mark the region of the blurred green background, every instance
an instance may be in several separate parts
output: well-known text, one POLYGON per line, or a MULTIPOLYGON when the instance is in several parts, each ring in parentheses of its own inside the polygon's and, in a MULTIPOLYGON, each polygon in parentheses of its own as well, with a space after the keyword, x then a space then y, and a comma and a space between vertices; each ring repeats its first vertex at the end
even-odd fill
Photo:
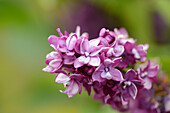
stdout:
POLYGON ((84 90, 81 96, 77 95, 69 100, 67 95, 59 93, 59 89, 64 90, 62 85, 54 83, 55 74, 46 73, 41 70, 47 65, 44 63, 46 54, 53 50, 49 45, 47 39, 50 34, 57 34, 55 30, 58 26, 63 30, 74 31, 76 25, 80 25, 83 31, 89 32, 91 38, 97 37, 97 34, 102 27, 105 27, 113 30, 114 27, 125 27, 131 36, 138 40, 138 43, 149 43, 150 47, 148 53, 148 57, 152 58, 157 57, 162 66, 162 70, 166 72, 170 75, 170 12, 170 0, 0 0, 0 67, 0 72, 1 76, 0 83, 0 113, 78 113, 115 113, 108 105, 103 110, 102 104, 92 99, 92 96, 88 96, 84 90))

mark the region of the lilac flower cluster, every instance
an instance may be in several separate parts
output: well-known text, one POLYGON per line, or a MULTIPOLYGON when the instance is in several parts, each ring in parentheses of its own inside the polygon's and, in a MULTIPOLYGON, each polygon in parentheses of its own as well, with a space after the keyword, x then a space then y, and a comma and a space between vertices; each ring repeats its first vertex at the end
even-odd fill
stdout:
POLYGON ((114 109, 121 111, 126 111, 133 107, 131 103, 135 102, 139 99, 138 95, 141 91, 144 92, 143 90, 150 91, 152 87, 152 84, 157 82, 158 65, 154 65, 151 61, 146 59, 148 44, 144 45, 137 45, 135 40, 132 38, 130 38, 127 32, 124 28, 119 29, 115 28, 114 31, 109 31, 108 29, 102 28, 99 34, 99 37, 88 41, 89 37, 88 33, 84 33, 80 36, 80 27, 78 27, 74 33, 69 33, 65 31, 63 35, 58 27, 57 31, 60 36, 51 35, 48 39, 49 43, 55 50, 46 56, 47 60, 45 61, 47 65, 43 70, 44 71, 52 73, 57 73, 55 80, 56 83, 63 83, 64 87, 66 87, 66 91, 59 91, 66 94, 70 97, 82 92, 82 86, 86 89, 90 96, 91 90, 94 90, 94 98, 101 101, 105 104, 109 104, 114 109), (138 64, 138 66, 135 65, 138 64))

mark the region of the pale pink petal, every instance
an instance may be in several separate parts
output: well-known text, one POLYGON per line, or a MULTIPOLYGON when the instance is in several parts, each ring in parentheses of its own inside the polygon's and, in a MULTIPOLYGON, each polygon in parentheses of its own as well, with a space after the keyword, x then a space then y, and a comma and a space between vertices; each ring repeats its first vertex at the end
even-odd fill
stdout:
POLYGON ((49 66, 46 66, 45 68, 41 69, 46 72, 53 72, 54 68, 48 65, 49 66))
POLYGON ((89 48, 94 47, 92 46, 97 46, 100 42, 100 40, 98 39, 93 39, 89 41, 89 48))
POLYGON ((79 88, 78 84, 73 80, 72 80, 67 88, 64 92, 63 91, 59 91, 61 92, 67 94, 69 98, 70 98, 76 94, 78 92, 79 88))
POLYGON ((78 68, 84 65, 84 63, 78 61, 80 60, 76 59, 74 62, 74 67, 77 68, 78 68))
POLYGON ((117 57, 122 55, 124 51, 124 46, 120 45, 116 45, 113 49, 112 53, 113 51, 113 55, 117 57))
POLYGON ((104 29, 103 27, 100 31, 99 36, 102 37, 103 37, 106 31, 105 27, 104 29))
POLYGON ((93 81, 96 81, 101 82, 105 81, 105 79, 101 77, 101 73, 103 72, 100 71, 95 71, 92 76, 93 81))
POLYGON ((150 67, 148 70, 148 77, 154 77, 158 74, 159 68, 159 66, 157 64, 156 66, 150 67))
POLYGON ((112 74, 111 76, 110 72, 106 72, 104 70, 101 74, 101 77, 109 80, 112 79, 112 74))
POLYGON ((70 80, 69 76, 63 73, 59 73, 59 75, 58 73, 55 79, 55 82, 58 83, 66 83, 70 80))
POLYGON ((97 56, 93 57, 90 57, 90 59, 89 64, 93 66, 99 66, 100 64, 100 58, 97 56))
POLYGON ((66 45, 68 50, 73 50, 75 46, 77 38, 77 35, 75 34, 71 34, 66 40, 66 45))
POLYGON ((76 30, 75 32, 78 38, 80 37, 80 26, 78 26, 77 25, 76 30))
POLYGON ((89 63, 90 59, 90 58, 91 57, 81 56, 78 58, 79 62, 86 64, 89 63))
POLYGON ((144 88, 149 89, 147 90, 151 89, 152 85, 152 83, 150 79, 146 78, 144 78, 144 83, 145 81, 144 86, 144 88))
POLYGON ((123 77, 121 72, 117 69, 113 68, 111 68, 110 71, 109 71, 112 76, 112 79, 116 81, 123 81, 123 77))
POLYGON ((129 93, 133 99, 135 99, 137 95, 137 88, 135 84, 133 83, 132 82, 130 87, 129 85, 129 93))
POLYGON ((85 54, 84 53, 89 51, 89 43, 88 39, 84 38, 83 38, 81 43, 80 46, 80 50, 81 54, 85 54))
POLYGON ((51 47, 52 47, 56 50, 58 46, 59 42, 58 41, 59 38, 57 36, 53 35, 51 35, 50 37, 49 35, 48 41, 51 47))
POLYGON ((102 47, 100 46, 96 47, 91 47, 90 50, 90 56, 94 56, 98 55, 99 52, 102 51, 102 47))
POLYGON ((62 60, 60 59, 56 59, 52 60, 49 64, 49 66, 53 67, 54 68, 58 68, 61 64, 62 60))

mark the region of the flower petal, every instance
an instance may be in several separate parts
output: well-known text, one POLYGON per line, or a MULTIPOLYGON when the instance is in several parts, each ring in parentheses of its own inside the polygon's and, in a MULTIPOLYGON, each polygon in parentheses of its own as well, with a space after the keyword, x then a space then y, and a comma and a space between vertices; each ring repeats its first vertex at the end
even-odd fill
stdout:
POLYGON ((99 52, 102 51, 102 47, 100 46, 96 47, 91 47, 90 50, 90 56, 94 56, 98 55, 99 52))
POLYGON ((129 69, 126 73, 125 75, 125 79, 130 80, 130 81, 137 78, 137 74, 133 69, 129 69))
POLYGON ((77 38, 77 35, 75 34, 71 34, 66 40, 66 45, 68 50, 73 50, 75 46, 77 38))
POLYGON ((112 79, 112 74, 111 76, 110 72, 106 72, 104 70, 101 74, 101 77, 109 80, 112 79))
POLYGON ((104 28, 103 27, 100 31, 99 36, 102 37, 105 35, 106 29, 104 28))
POLYGON ((110 69, 110 74, 112 75, 112 79, 116 81, 122 81, 123 79, 122 73, 117 69, 113 68, 110 69))
POLYGON ((77 58, 74 62, 74 67, 77 68, 78 68, 84 65, 84 63, 78 61, 80 60, 78 59, 77 58))
POLYGON ((79 88, 78 84, 73 80, 72 80, 65 91, 63 92, 64 91, 59 91, 61 92, 67 94, 70 99, 72 96, 73 96, 78 92, 79 88))
POLYGON ((45 68, 41 69, 46 72, 53 72, 54 68, 48 65, 49 66, 46 66, 45 68))
POLYGON ((67 55, 63 56, 64 60, 64 64, 73 64, 76 58, 75 56, 70 56, 67 55))
POLYGON ((154 77, 158 74, 159 68, 159 66, 157 65, 155 66, 154 66, 148 69, 148 77, 154 77))
POLYGON ((129 93, 133 99, 135 99, 137 95, 137 88, 135 84, 133 83, 130 84, 132 85, 128 87, 129 91, 129 93))
POLYGON ((151 89, 152 85, 152 83, 150 79, 149 78, 145 78, 143 79, 145 83, 144 84, 144 88, 149 89, 147 90, 151 89))
POLYGON ((61 59, 56 59, 52 60, 49 64, 49 66, 54 67, 52 68, 57 68, 61 65, 62 61, 61 59))
POLYGON ((95 71, 92 76, 92 80, 95 81, 102 82, 106 80, 102 78, 101 75, 102 71, 95 71))
POLYGON ((133 48, 135 47, 135 43, 127 42, 126 42, 124 46, 125 47, 125 51, 129 53, 131 53, 133 48))
POLYGON ((59 42, 58 44, 58 39, 60 38, 56 37, 58 36, 52 35, 50 37, 49 35, 48 41, 50 45, 51 46, 56 50, 58 46, 59 42))
POLYGON ((80 62, 84 64, 85 64, 89 63, 90 59, 90 57, 82 56, 81 56, 78 58, 79 62, 80 62))
POLYGON ((89 43, 88 39, 84 38, 83 38, 81 43, 80 46, 80 50, 81 54, 85 54, 84 53, 89 51, 89 43))
POLYGON ((89 48, 96 46, 100 43, 100 40, 98 39, 93 39, 89 41, 89 48))
POLYGON ((93 56, 95 57, 90 57, 90 59, 89 64, 93 66, 99 66, 100 64, 100 58, 97 56, 93 56))
POLYGON ((112 53, 113 51, 113 55, 117 57, 122 55, 124 51, 124 46, 120 45, 116 45, 113 49, 112 53))
POLYGON ((58 83, 66 83, 70 80, 69 76, 63 73, 60 73, 56 75, 55 82, 58 83))

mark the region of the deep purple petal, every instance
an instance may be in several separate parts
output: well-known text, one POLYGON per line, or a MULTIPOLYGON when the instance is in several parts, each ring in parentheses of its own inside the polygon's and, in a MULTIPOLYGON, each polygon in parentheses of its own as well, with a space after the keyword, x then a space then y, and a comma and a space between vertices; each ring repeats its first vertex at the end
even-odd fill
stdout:
POLYGON ((127 42, 126 42, 124 46, 126 52, 131 53, 133 48, 135 47, 135 43, 127 42))
POLYGON ((129 69, 126 73, 125 75, 125 79, 130 81, 137 78, 137 74, 133 69, 129 69))

